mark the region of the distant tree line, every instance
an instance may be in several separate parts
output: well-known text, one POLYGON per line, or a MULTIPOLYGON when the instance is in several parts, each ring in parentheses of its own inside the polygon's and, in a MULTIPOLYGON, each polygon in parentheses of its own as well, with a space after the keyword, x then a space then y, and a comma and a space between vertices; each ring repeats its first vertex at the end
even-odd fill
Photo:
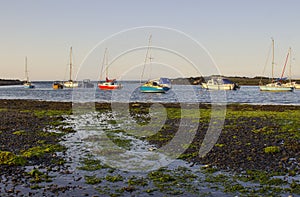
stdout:
POLYGON ((0 79, 0 86, 9 85, 19 85, 23 84, 23 82, 19 80, 11 79, 0 79))
MULTIPOLYGON (((212 77, 223 77, 228 79, 235 83, 239 84, 240 85, 251 85, 256 86, 260 84, 261 83, 265 84, 271 82, 272 79, 267 77, 260 76, 252 77, 254 78, 246 77, 240 77, 236 76, 232 77, 233 76, 229 77, 218 75, 215 75, 211 76, 203 76, 197 77, 181 78, 171 79, 172 84, 185 85, 199 85, 204 82, 206 82, 212 77)), ((299 78, 298 80, 292 80, 295 81, 298 83, 300 83, 300 82, 299 78)))

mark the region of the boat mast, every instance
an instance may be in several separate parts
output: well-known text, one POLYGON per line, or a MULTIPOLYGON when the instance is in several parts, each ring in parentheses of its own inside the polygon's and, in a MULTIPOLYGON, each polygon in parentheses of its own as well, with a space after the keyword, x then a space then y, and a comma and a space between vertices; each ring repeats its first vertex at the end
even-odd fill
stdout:
POLYGON ((103 55, 102 64, 100 75, 100 82, 102 80, 103 70, 105 66, 107 58, 106 60, 107 47, 106 49, 105 47, 104 57, 103 55))
POLYGON ((144 62, 144 64, 141 76, 140 80, 140 84, 142 80, 144 75, 145 68, 147 61, 150 49, 151 41, 152 37, 152 33, 149 38, 147 51, 146 56, 144 62))
POLYGON ((27 67, 27 55, 25 58, 25 74, 26 82, 29 82, 29 79, 27 67))
POLYGON ((108 53, 106 49, 105 61, 106 73, 106 78, 108 78, 108 53))
POLYGON ((69 77, 69 81, 72 81, 72 47, 70 47, 70 70, 69 77))
POLYGON ((290 49, 289 49, 287 54, 285 62, 282 73, 281 78, 282 80, 285 72, 286 67, 290 54, 290 49))
POLYGON ((290 62, 289 75, 289 81, 291 84, 291 71, 292 63, 292 59, 291 46, 289 49, 290 58, 290 62))
POLYGON ((272 82, 274 78, 274 40, 272 37, 272 82))

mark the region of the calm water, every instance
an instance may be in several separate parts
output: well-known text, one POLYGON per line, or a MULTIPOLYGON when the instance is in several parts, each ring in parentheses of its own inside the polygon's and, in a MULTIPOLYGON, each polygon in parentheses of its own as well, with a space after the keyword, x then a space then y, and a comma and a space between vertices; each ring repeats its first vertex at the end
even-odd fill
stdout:
POLYGON ((122 83, 124 87, 120 90, 110 91, 104 91, 97 88, 95 82, 95 88, 83 89, 84 88, 56 90, 52 90, 52 82, 35 82, 36 88, 34 89, 26 89, 21 86, 0 86, 0 99, 30 99, 50 101, 60 101, 97 102, 127 102, 131 101, 152 102, 200 102, 204 103, 219 102, 236 103, 259 104, 273 104, 277 105, 279 104, 300 105, 300 90, 296 90, 293 92, 260 92, 258 86, 242 86, 238 91, 208 91, 203 89, 199 86, 173 85, 173 89, 166 94, 154 93, 156 94, 150 94, 140 93, 138 89, 139 85, 138 83, 134 83, 124 82, 122 83))

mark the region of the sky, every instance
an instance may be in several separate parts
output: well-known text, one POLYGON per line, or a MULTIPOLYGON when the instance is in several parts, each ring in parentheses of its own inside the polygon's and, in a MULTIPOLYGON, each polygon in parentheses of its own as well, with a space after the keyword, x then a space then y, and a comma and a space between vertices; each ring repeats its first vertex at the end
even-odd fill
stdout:
POLYGON ((300 78, 300 1, 296 0, 189 0, 108 0, 53 0, 49 1, 27 0, 0 0, 0 66, 1 70, 0 78, 25 80, 25 59, 27 55, 30 80, 65 80, 69 79, 68 70, 70 49, 72 45, 73 79, 89 78, 95 81, 104 75, 101 71, 105 48, 109 49, 109 76, 114 78, 133 79, 140 79, 147 50, 149 36, 153 35, 151 41, 153 64, 147 64, 145 77, 152 77, 165 76, 173 78, 215 74, 221 74, 227 76, 243 76, 247 77, 264 76, 271 76, 271 59, 270 55, 271 37, 275 40, 275 49, 274 73, 276 78, 281 75, 288 49, 292 47, 292 56, 290 63, 293 78, 300 78))

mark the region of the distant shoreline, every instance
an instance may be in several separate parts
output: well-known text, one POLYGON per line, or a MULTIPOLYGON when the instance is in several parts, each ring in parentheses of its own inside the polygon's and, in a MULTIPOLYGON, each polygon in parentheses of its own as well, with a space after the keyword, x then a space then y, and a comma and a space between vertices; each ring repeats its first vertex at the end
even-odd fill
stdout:
MULTIPOLYGON (((258 86, 260 82, 264 84, 268 83, 272 80, 270 78, 258 76, 252 78, 248 77, 230 76, 220 76, 219 77, 223 77, 232 81, 233 82, 238 84, 238 85, 257 86, 258 86)), ((202 77, 197 77, 181 78, 171 79, 171 83, 174 84, 183 84, 188 85, 190 84, 195 85, 199 85, 204 82, 205 82, 210 78, 213 76, 200 76, 202 77)), ((292 79, 292 81, 297 81, 295 82, 300 83, 300 79, 292 79)))
POLYGON ((23 84, 23 81, 18 80, 14 79, 0 79, 0 86, 11 85, 19 85, 23 84))
MULTIPOLYGON (((220 76, 228 79, 235 83, 240 84, 238 85, 257 86, 261 82, 264 84, 268 83, 272 80, 271 79, 267 77, 255 76, 257 77, 249 77, 231 76, 220 76)), ((198 77, 194 77, 176 78, 170 79, 171 83, 175 85, 199 85, 211 78, 213 76, 200 76, 198 77)), ((22 85, 23 83, 24 82, 17 79, 0 79, 0 86, 11 85, 22 85)), ((292 79, 292 81, 297 81, 295 82, 300 83, 300 79, 292 79)), ((47 82, 51 82, 52 81, 47 79, 47 82)), ((132 80, 132 82, 137 81, 139 80, 132 80)), ((52 80, 53 81, 55 81, 56 80, 52 80)))

